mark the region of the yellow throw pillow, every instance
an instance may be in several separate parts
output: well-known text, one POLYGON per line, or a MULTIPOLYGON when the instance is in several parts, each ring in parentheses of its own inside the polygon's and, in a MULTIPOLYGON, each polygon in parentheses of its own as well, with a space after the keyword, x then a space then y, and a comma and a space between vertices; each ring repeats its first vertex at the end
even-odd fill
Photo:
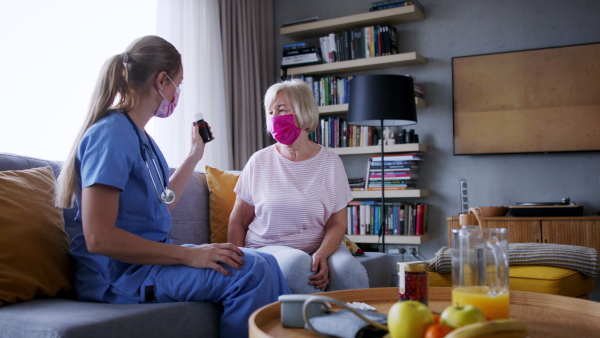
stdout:
POLYGON ((205 168, 210 198, 209 199, 209 211, 210 239, 211 243, 227 243, 227 233, 229 217, 235 202, 236 194, 233 190, 237 182, 239 175, 211 167, 206 164, 205 168))
POLYGON ((65 231, 62 209, 55 207, 53 201, 55 178, 50 167, 11 171, 0 171, 0 305, 18 302, 40 297, 52 297, 58 295, 73 295, 73 276, 68 253, 69 237, 65 231))

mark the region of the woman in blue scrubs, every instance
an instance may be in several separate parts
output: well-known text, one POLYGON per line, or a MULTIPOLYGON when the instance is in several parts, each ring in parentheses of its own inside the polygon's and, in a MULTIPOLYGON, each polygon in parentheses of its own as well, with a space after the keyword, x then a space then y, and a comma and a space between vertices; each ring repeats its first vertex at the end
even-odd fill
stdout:
POLYGON ((277 263, 271 255, 237 247, 231 243, 175 246, 168 236, 172 224, 170 212, 177 203, 196 165, 203 156, 205 144, 199 134, 198 126, 194 123, 191 132, 192 145, 189 155, 169 179, 167 162, 155 142, 144 130, 146 124, 154 116, 164 118, 171 115, 178 101, 183 72, 180 53, 168 41, 156 36, 147 36, 134 41, 124 53, 113 56, 105 63, 96 87, 85 124, 69 156, 62 166, 57 192, 57 205, 70 208, 74 202, 79 209, 76 219, 81 224, 83 232, 72 240, 70 252, 75 259, 75 286, 79 300, 112 303, 129 303, 191 301, 209 301, 223 304, 224 310, 221 320, 221 337, 246 337, 248 317, 256 309, 277 299, 279 295, 291 293, 277 263))

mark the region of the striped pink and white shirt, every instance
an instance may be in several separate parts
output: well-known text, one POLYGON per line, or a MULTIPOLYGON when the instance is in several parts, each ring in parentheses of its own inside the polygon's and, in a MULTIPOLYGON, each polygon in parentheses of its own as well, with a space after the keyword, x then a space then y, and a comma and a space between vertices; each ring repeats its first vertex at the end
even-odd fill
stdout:
POLYGON ((325 224, 332 214, 345 208, 352 197, 345 170, 339 156, 323 147, 315 157, 302 161, 291 161, 281 155, 274 144, 257 152, 251 157, 242 172, 234 190, 244 201, 254 207, 256 216, 249 226, 245 241, 246 247, 257 248, 272 245, 284 245, 311 253, 315 252, 321 244, 325 233, 325 224))

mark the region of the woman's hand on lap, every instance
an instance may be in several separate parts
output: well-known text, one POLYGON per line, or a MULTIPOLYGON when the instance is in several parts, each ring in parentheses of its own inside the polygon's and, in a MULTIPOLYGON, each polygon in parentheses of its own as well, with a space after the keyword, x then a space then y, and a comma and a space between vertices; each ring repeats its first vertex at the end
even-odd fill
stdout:
POLYGON ((312 256, 313 258, 312 267, 311 271, 316 271, 317 273, 309 278, 310 280, 309 284, 314 285, 316 289, 323 290, 328 286, 329 282, 329 270, 327 260, 328 259, 317 252, 312 256))
POLYGON ((245 262, 242 257, 244 254, 242 250, 236 246, 230 243, 214 243, 212 244, 206 244, 190 247, 190 253, 188 256, 188 262, 186 265, 197 268, 206 268, 213 269, 227 276, 231 275, 231 272, 226 269, 219 263, 226 264, 238 270, 242 269, 242 266, 245 262))

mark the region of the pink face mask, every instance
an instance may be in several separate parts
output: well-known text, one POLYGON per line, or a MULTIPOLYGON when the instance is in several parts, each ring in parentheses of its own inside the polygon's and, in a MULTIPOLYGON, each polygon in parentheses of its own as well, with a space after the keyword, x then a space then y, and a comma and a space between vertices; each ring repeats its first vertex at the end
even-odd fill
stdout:
POLYGON ((280 115, 271 117, 267 119, 267 126, 272 135, 276 141, 282 144, 287 145, 292 145, 299 136, 301 132, 301 129, 295 125, 294 114, 287 114, 285 115, 280 115))
POLYGON ((174 94, 174 97, 173 102, 169 102, 164 96, 161 91, 160 89, 159 92, 163 98, 154 116, 161 118, 165 118, 171 116, 178 102, 180 92, 180 88, 175 85, 171 79, 167 76, 167 77, 176 88, 176 90, 174 94))

